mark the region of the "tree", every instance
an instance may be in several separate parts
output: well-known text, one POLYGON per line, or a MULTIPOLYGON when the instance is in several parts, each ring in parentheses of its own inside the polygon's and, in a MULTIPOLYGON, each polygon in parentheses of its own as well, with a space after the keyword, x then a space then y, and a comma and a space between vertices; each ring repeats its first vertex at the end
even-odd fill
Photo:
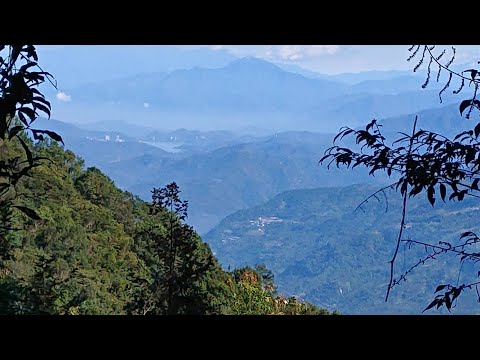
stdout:
MULTIPOLYGON (((95 204, 82 194, 92 194, 97 186, 103 189, 109 186, 108 179, 98 177, 96 183, 76 185, 75 180, 90 173, 82 169, 83 162, 61 147, 56 142, 42 141, 33 146, 32 153, 36 156, 48 157, 51 161, 32 169, 31 176, 22 178, 17 185, 19 191, 24 195, 25 206, 35 211, 39 219, 33 219, 20 212, 13 214, 11 221, 19 230, 7 232, 0 254, 0 313, 13 314, 125 314, 138 281, 143 275, 140 259, 133 251, 133 238, 125 232, 125 225, 116 221, 114 211, 99 203, 95 204)), ((124 206, 124 218, 128 217, 130 206, 124 206)), ((106 204, 112 203, 110 198, 104 198, 106 204)), ((125 223, 133 222, 129 218, 125 223)))
POLYGON ((28 141, 25 135, 25 130, 29 131, 35 140, 42 140, 46 136, 62 143, 62 138, 53 131, 31 128, 32 124, 41 113, 49 117, 51 108, 50 104, 37 88, 47 80, 55 87, 51 74, 42 70, 38 64, 38 58, 35 47, 31 45, 0 45, 0 232, 0 237, 4 235, 4 231, 10 229, 9 219, 12 213, 12 209, 21 211, 34 219, 36 215, 33 210, 23 206, 14 205, 13 200, 17 197, 16 186, 21 178, 29 175, 32 169, 40 165, 42 157, 32 155, 28 141), (10 141, 17 144, 16 149, 6 146, 10 141), (37 68, 41 71, 32 71, 37 68))
POLYGON ((213 311, 206 295, 207 291, 204 284, 210 273, 220 269, 208 246, 202 242, 191 226, 184 223, 188 212, 188 201, 182 201, 179 196, 180 192, 178 185, 174 182, 161 189, 156 188, 152 189, 152 202, 149 216, 137 225, 137 232, 135 236, 138 250, 150 273, 150 278, 145 280, 143 293, 138 300, 143 303, 144 313, 151 311, 157 314, 203 314, 213 311))
MULTIPOLYGON (((333 165, 351 167, 363 166, 369 169, 372 176, 379 171, 386 172, 389 178, 398 179, 389 185, 380 189, 362 202, 357 208, 361 208, 369 200, 376 197, 390 188, 400 191, 403 205, 399 232, 393 256, 390 262, 390 277, 387 288, 385 301, 387 301, 391 290, 402 281, 406 281, 408 274, 420 265, 433 260, 444 254, 455 254, 460 256, 461 268, 466 263, 476 264, 480 259, 480 252, 475 248, 480 242, 479 238, 473 231, 465 231, 461 234, 459 242, 424 243, 404 236, 408 199, 424 193, 433 207, 438 197, 443 201, 461 201, 467 196, 480 197, 479 189, 480 175, 480 122, 470 130, 459 133, 452 139, 432 131, 417 128, 417 117, 415 119, 411 133, 401 133, 399 138, 388 145, 381 131, 382 126, 374 119, 362 131, 343 126, 334 139, 334 145, 325 151, 320 163, 328 162, 327 167, 333 165), (410 246, 421 246, 425 248, 425 255, 408 270, 398 276, 395 272, 395 263, 401 242, 410 246), (359 152, 336 144, 346 136, 354 136, 359 152)), ((452 56, 445 62, 446 49, 435 54, 435 46, 425 45, 415 45, 409 48, 411 54, 407 61, 417 60, 414 70, 415 72, 428 62, 426 79, 422 87, 427 88, 432 76, 432 68, 436 66, 436 80, 439 81, 442 71, 447 74, 448 79, 439 93, 439 99, 442 103, 442 95, 452 84, 452 78, 458 79, 459 85, 452 93, 457 94, 464 90, 466 81, 473 87, 471 98, 462 101, 459 107, 460 114, 469 120, 473 112, 480 109, 480 102, 477 98, 480 81, 480 72, 475 69, 469 69, 459 73, 449 69, 455 59, 456 51, 452 46, 452 56)), ((476 279, 460 285, 451 283, 438 285, 434 293, 442 291, 424 310, 445 305, 450 312, 461 292, 475 288, 480 302, 480 293, 478 289, 480 272, 475 272, 476 279)))

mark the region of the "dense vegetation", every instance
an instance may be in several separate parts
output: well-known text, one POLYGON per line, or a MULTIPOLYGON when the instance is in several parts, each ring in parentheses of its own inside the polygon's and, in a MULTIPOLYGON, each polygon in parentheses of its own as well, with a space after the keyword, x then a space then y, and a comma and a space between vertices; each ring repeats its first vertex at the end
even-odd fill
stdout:
MULTIPOLYGON (((429 261, 419 265, 419 269, 406 275, 407 281, 392 290, 390 302, 385 303, 385 290, 388 280, 388 267, 399 226, 401 198, 395 195, 393 190, 387 192, 388 206, 383 196, 379 194, 379 201, 373 199, 361 209, 355 210, 358 204, 376 190, 374 184, 299 190, 285 192, 258 206, 236 212, 227 217, 215 228, 203 237, 210 245, 215 254, 224 266, 242 266, 253 263, 263 263, 274 273, 281 291, 297 296, 329 310, 338 309, 347 314, 419 314, 428 304, 428 298, 438 284, 467 282, 472 279, 472 264, 465 264, 461 270, 457 267, 459 256, 438 256, 438 261, 429 261)), ((427 199, 411 199, 404 237, 437 244, 456 238, 466 229, 479 231, 478 219, 480 208, 476 199, 468 198, 461 202, 439 202, 433 209, 427 199)), ((402 274, 424 256, 424 246, 402 244, 399 254, 398 271, 402 274)), ((471 292, 460 299, 454 313, 478 313, 478 307, 475 294, 471 292)))
MULTIPOLYGON (((34 143, 22 133, 22 140, 36 157, 46 158, 16 185, 15 207, 10 207, 10 229, 0 232, 0 313, 5 314, 327 314, 327 312, 310 304, 278 296, 271 272, 262 267, 246 267, 227 272, 222 269, 210 249, 190 227, 183 222, 182 216, 173 213, 160 204, 147 203, 115 187, 112 181, 95 168, 84 169, 83 161, 70 151, 66 151, 55 142, 46 140, 34 143), (175 241, 174 257, 163 244, 175 241), (180 229, 172 234, 171 228, 180 229), (24 212, 32 209, 30 216, 24 212)), ((18 139, 3 144, 0 161, 16 152, 23 158, 27 157, 18 139)))

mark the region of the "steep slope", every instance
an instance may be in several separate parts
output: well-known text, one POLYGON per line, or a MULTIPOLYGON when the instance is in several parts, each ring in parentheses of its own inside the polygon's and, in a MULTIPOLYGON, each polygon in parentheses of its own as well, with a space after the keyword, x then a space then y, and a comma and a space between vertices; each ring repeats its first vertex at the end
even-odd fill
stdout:
MULTIPOLYGON (((95 168, 83 169, 83 162, 70 151, 66 151, 55 143, 43 142, 33 145, 23 133, 23 143, 31 146, 33 155, 47 158, 18 182, 15 192, 2 193, 2 200, 12 195, 12 203, 1 202, 2 222, 0 229, 0 314, 40 314, 59 315, 156 314, 329 314, 312 304, 278 296, 272 273, 264 267, 247 267, 230 272, 222 270, 210 249, 191 228, 161 204, 152 205, 118 189, 111 180, 95 168)), ((0 162, 9 157, 9 153, 23 148, 18 140, 2 143, 4 151, 0 152, 0 162)))
MULTIPOLYGON (((285 192, 258 206, 237 212, 227 217, 216 227, 204 236, 224 266, 240 266, 247 263, 265 263, 277 276, 280 291, 296 294, 328 309, 340 308, 342 312, 354 314, 383 314, 388 313, 419 314, 433 297, 436 286, 447 281, 456 283, 458 275, 460 283, 468 282, 468 275, 477 274, 466 264, 459 274, 459 257, 439 257, 438 261, 429 262, 413 271, 406 282, 394 288, 389 303, 384 302, 389 273, 388 263, 393 253, 399 226, 401 197, 396 193, 388 193, 388 213, 383 196, 378 203, 374 198, 362 210, 354 211, 355 207, 377 188, 361 185, 339 188, 323 188, 285 192)), ((409 204, 405 238, 434 242, 443 241, 456 242, 463 231, 480 231, 477 220, 480 213, 480 203, 476 200, 468 199, 462 202, 444 204, 438 201, 434 208, 424 199, 412 199, 409 204)), ((397 265, 398 272, 406 270, 425 254, 425 249, 413 246, 410 250, 402 246, 397 265)), ((479 313, 480 309, 476 303, 475 294, 465 294, 455 311, 466 313, 479 313)))

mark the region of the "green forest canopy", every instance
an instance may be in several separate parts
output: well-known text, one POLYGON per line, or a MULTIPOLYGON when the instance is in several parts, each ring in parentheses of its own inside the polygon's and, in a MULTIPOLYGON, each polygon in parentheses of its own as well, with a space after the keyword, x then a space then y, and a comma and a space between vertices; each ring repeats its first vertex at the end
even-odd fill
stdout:
MULTIPOLYGON (((229 272, 223 270, 209 248, 193 230, 175 239, 177 252, 173 262, 174 272, 170 273, 167 265, 171 265, 171 255, 163 244, 169 240, 172 213, 164 208, 159 208, 115 187, 112 181, 96 168, 85 169, 83 162, 70 151, 66 151, 54 141, 46 140, 34 143, 23 133, 22 138, 34 155, 43 158, 40 165, 31 170, 30 176, 22 177, 16 187, 16 195, 10 208, 11 229, 0 233, 0 314, 278 314, 328 314, 328 312, 311 304, 277 295, 272 273, 262 266, 246 267, 229 272), (167 302, 167 281, 172 273, 175 278, 171 290, 173 302, 167 302), (34 216, 27 216, 24 209, 32 209, 34 216)), ((16 139, 4 144, 0 160, 16 152, 25 158, 20 142, 16 139)), ((178 216, 174 215, 174 224, 180 229, 190 229, 178 216)))

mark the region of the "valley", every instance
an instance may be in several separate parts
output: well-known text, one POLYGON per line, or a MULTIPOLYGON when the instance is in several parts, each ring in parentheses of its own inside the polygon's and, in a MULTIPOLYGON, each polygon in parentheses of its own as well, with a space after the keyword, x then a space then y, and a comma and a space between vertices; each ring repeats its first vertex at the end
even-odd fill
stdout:
MULTIPOLYGON (((164 62, 145 61, 140 71, 125 72, 116 64, 109 76, 102 75, 102 69, 95 70, 95 76, 68 75, 60 64, 55 69, 65 80, 63 90, 72 100, 55 99, 51 119, 39 118, 35 126, 59 132, 68 148, 84 160, 86 167, 95 167, 110 178, 117 187, 145 201, 151 201, 152 191, 174 181, 179 186, 182 199, 188 200, 188 222, 210 247, 224 270, 263 264, 272 271, 281 294, 305 300, 330 311, 339 311, 345 314, 420 314, 440 283, 468 281, 463 277, 477 270, 472 264, 458 271, 458 258, 450 257, 418 267, 405 282, 395 287, 388 304, 384 300, 389 274, 389 265, 398 232, 402 197, 393 191, 355 211, 356 206, 378 188, 394 182, 384 174, 370 176, 367 169, 360 167, 350 170, 322 166, 317 163, 342 125, 360 129, 375 117, 388 140, 396 138, 400 132, 410 132, 416 115, 418 128, 452 136, 473 126, 458 111, 459 96, 447 91, 439 98, 442 81, 422 89, 425 72, 415 73, 398 70, 332 74, 324 74, 293 65, 250 56, 237 57, 225 51, 214 54, 198 49, 198 61, 184 60, 174 66, 181 51, 163 49, 164 62)), ((461 202, 436 203, 433 208, 425 198, 414 198, 409 203, 406 235, 420 241, 457 241, 462 230, 478 231, 479 199, 469 198, 461 202)), ((404 272, 426 253, 421 247, 401 248, 399 267, 404 272)), ((461 297, 458 313, 479 313, 475 295, 461 297)), ((351 138, 341 142, 347 147, 355 145, 351 138)))

